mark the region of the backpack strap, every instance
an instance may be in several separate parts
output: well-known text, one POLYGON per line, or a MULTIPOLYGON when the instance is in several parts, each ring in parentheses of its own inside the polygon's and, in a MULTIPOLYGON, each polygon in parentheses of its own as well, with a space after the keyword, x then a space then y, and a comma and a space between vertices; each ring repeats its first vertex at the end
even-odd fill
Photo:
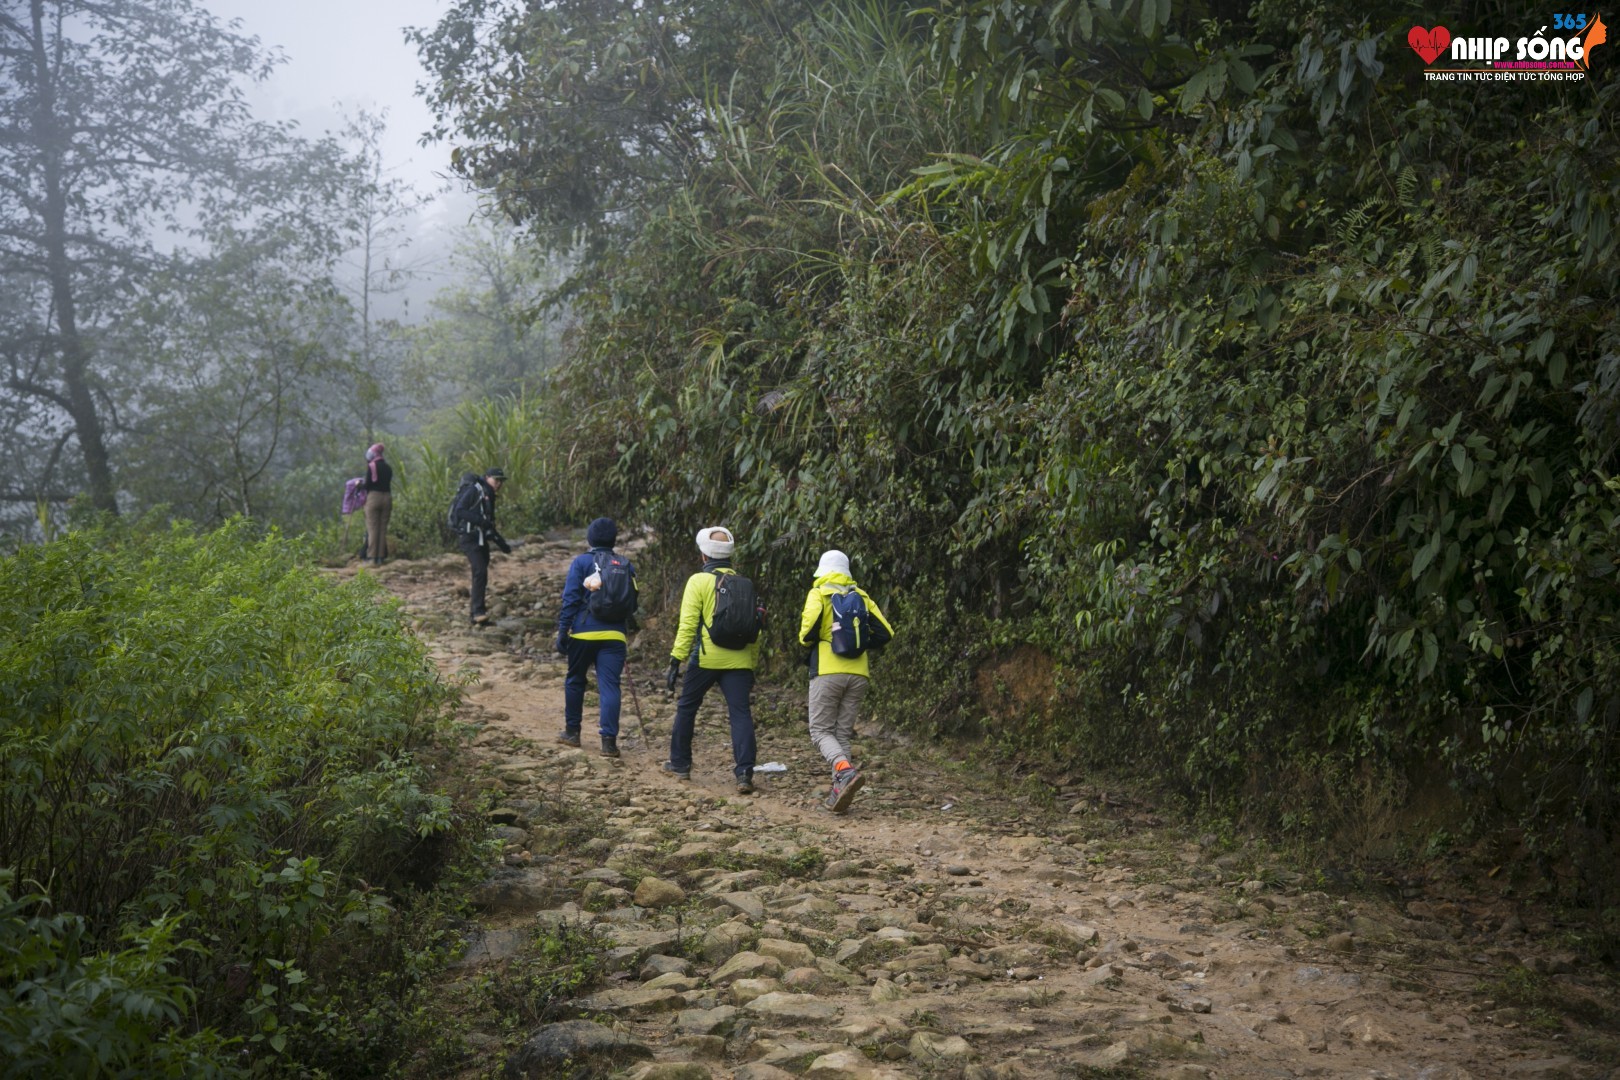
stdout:
MULTIPOLYGON (((817 592, 822 596, 823 612, 830 615, 832 604, 832 598, 836 595, 842 595, 850 590, 846 587, 830 583, 817 586, 817 592)), ((830 642, 830 637, 820 637, 821 620, 817 622, 817 642, 830 642)))
MULTIPOLYGON (((712 621, 705 621, 700 613, 699 622, 699 628, 696 638, 696 646, 701 654, 704 635, 703 631, 707 628, 712 631, 712 621)), ((715 576, 717 589, 719 582, 724 578, 724 571, 718 566, 705 571, 715 576)))

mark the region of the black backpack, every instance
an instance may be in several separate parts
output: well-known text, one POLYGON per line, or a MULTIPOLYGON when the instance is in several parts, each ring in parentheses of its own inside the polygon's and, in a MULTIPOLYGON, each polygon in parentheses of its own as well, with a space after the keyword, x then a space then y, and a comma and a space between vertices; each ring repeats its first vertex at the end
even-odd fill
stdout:
POLYGON ((463 531, 464 523, 460 515, 461 507, 463 500, 476 485, 478 481, 477 474, 469 472, 463 474, 461 481, 448 510, 448 526, 452 533, 459 533, 463 531))
POLYGON ((729 649, 741 649, 757 640, 764 626, 765 610, 759 603, 752 581, 738 574, 713 571, 716 577, 715 604, 712 619, 709 625, 709 637, 716 646, 729 649))
POLYGON ((601 580, 600 588, 588 593, 587 608, 594 619, 605 623, 623 623, 638 609, 638 596, 634 581, 634 568, 630 561, 610 551, 592 552, 596 570, 601 580))

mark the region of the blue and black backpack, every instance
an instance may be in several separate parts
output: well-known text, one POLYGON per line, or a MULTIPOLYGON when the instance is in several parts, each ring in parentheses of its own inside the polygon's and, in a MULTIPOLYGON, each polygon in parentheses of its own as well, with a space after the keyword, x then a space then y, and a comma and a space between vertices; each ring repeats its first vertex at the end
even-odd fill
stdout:
POLYGON ((830 638, 830 646, 834 654, 846 658, 855 658, 861 656, 871 644, 871 630, 873 623, 863 597, 855 587, 846 587, 832 593, 828 598, 832 614, 830 638))
POLYGON ((604 550, 592 553, 596 569, 601 579, 601 587, 589 593, 587 608, 596 620, 606 623, 623 623, 638 609, 638 595, 634 580, 634 566, 629 560, 611 551, 604 550))

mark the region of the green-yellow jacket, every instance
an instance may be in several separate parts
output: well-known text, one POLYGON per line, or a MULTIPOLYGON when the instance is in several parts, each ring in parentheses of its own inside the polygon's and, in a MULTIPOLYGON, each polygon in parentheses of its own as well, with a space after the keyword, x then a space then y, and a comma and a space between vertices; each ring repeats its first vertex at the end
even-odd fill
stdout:
POLYGON ((727 649, 714 644, 708 634, 715 606, 716 586, 715 573, 736 573, 725 561, 714 560, 705 563, 703 569, 689 578, 684 588, 678 626, 671 654, 675 660, 685 663, 695 644, 698 650, 698 666, 705 669, 728 670, 756 668, 759 646, 757 641, 741 649, 727 649))
POLYGON ((870 615, 893 637, 893 628, 874 600, 847 575, 836 572, 817 577, 808 593, 801 619, 799 643, 817 650, 811 664, 811 676, 844 673, 869 677, 869 650, 858 657, 844 657, 833 653, 830 642, 832 617, 830 597, 843 590, 853 589, 862 597, 870 615))

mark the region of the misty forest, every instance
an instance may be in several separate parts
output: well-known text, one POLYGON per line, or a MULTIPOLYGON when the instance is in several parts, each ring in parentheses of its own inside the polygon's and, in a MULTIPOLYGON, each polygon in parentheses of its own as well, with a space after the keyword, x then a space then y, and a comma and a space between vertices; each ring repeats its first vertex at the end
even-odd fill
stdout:
MULTIPOLYGON (((1620 78, 1601 14, 1578 15, 1585 52, 1550 79, 1447 82, 1450 40, 1571 36, 1522 4, 1371 0, 444 0, 437 23, 375 31, 414 50, 433 128, 412 134, 471 212, 425 237, 434 200, 392 168, 386 111, 360 109, 326 132, 258 116, 252 97, 281 54, 199 0, 0 0, 0 1076, 589 1077, 1229 1077, 1314 1075, 1607 1077, 1620 1055, 1620 78), (723 522, 768 610, 754 691, 762 754, 809 774, 798 612, 821 552, 842 549, 897 631, 871 666, 871 798, 848 824, 653 776, 673 704, 661 688, 698 527, 723 522), (565 755, 584 787, 520 786, 489 690, 509 670, 556 728, 563 666, 549 654, 566 560, 602 516, 637 563, 640 608, 626 675, 654 766, 633 776, 565 755), (1378 1038, 1338 1016, 1285 1053, 1203 945, 1185 955, 1128 919, 1177 902, 1227 948, 1289 947, 1284 978, 1324 954, 1384 995, 1378 1038), (445 516, 465 473, 501 468, 500 530, 525 544, 490 570, 499 625, 466 627, 467 568, 445 516), (366 521, 339 508, 375 443, 394 469, 385 563, 363 561, 366 521), (1428 1010, 1479 1044, 1426 1059, 1401 1023, 1428 1010), (1049 898, 1027 893, 1001 836, 1039 839, 1049 898), (478 968, 466 950, 517 926, 519 951, 478 968), (500 874, 531 874, 529 908, 489 899, 500 874), (551 1060, 539 1028, 601 1029, 551 1060), (961 855, 929 831, 960 803, 961 855), (1154 1042, 1120 1016, 1162 1012, 1154 1042), (841 1022, 788 1000, 836 997, 841 1022), (1242 1012, 1253 1050, 1219 1023, 1242 1012)), ((700 767, 726 757, 724 709, 700 729, 700 767)))

